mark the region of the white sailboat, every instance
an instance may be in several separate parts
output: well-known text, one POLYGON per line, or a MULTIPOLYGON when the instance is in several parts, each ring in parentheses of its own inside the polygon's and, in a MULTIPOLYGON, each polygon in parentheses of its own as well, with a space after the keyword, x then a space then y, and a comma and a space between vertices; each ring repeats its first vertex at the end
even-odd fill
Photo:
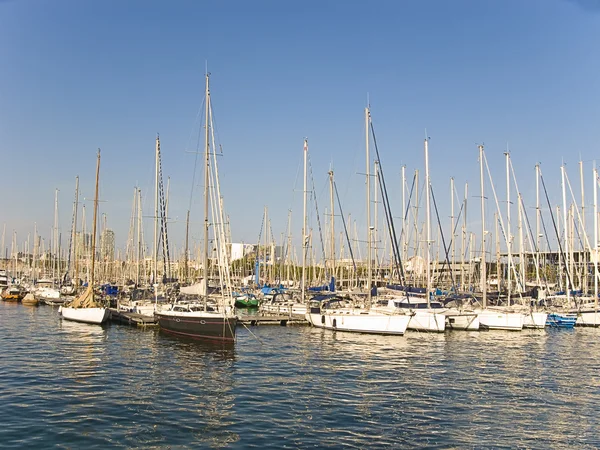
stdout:
POLYGON ((523 330, 524 316, 521 312, 512 312, 502 307, 488 307, 487 302, 487 292, 485 238, 486 234, 485 225, 485 207, 483 165, 484 163, 484 149, 483 145, 479 145, 481 196, 482 248, 482 252, 480 262, 482 296, 482 309, 477 311, 479 315, 480 327, 483 329, 490 329, 519 331, 523 330))
MULTIPOLYGON (((371 256, 372 244, 372 230, 370 212, 370 172, 369 139, 370 110, 367 106, 365 114, 366 148, 367 210, 366 208, 368 237, 367 250, 367 299, 361 307, 357 307, 352 301, 337 296, 327 297, 320 299, 316 298, 311 301, 307 309, 306 318, 309 323, 314 326, 331 330, 378 334, 385 334, 404 335, 412 315, 399 310, 387 311, 372 307, 371 287, 372 275, 372 260, 371 256)), ((306 171, 305 169, 304 192, 304 201, 306 205, 306 171)), ((304 150, 306 159, 307 145, 305 140, 304 150)), ((303 239, 307 235, 303 228, 303 239)), ((304 258, 303 260, 303 281, 304 279, 304 258)), ((306 286, 302 285, 303 292, 306 286)))
POLYGON ((95 251, 97 218, 98 200, 98 191, 100 160, 100 150, 98 150, 97 157, 96 180, 94 203, 93 228, 91 253, 92 257, 91 272, 88 286, 84 293, 71 302, 68 306, 60 306, 59 313, 63 319, 79 322, 94 324, 102 324, 109 318, 110 310, 98 304, 94 298, 95 251))

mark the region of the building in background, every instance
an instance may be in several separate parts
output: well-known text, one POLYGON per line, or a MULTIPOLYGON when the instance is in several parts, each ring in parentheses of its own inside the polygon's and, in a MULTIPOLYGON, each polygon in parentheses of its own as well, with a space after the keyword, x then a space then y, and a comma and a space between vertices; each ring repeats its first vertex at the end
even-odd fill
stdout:
POLYGON ((115 235, 113 230, 109 229, 104 229, 100 236, 100 261, 113 261, 115 253, 115 235))

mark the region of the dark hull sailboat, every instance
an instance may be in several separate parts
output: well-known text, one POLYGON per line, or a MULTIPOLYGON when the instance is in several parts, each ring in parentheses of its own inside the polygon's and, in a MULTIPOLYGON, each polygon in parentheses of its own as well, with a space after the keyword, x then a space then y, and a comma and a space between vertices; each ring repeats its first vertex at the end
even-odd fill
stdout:
POLYGON ((237 322, 237 317, 225 315, 223 313, 206 311, 184 311, 168 310, 155 313, 162 331, 172 334, 198 339, 204 339, 218 341, 234 341, 237 322))

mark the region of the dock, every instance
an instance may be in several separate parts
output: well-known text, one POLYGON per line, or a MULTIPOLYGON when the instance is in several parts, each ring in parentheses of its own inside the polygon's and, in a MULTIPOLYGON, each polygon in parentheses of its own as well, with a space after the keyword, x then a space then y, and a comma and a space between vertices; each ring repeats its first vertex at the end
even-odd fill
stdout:
POLYGON ((141 314, 116 310, 118 309, 110 308, 110 321, 131 326, 146 327, 158 326, 158 323, 154 316, 149 316, 141 314))
POLYGON ((266 314, 262 314, 258 315, 238 315, 238 324, 250 326, 270 325, 287 326, 295 326, 308 325, 308 322, 304 318, 299 316, 297 317, 288 315, 266 314))

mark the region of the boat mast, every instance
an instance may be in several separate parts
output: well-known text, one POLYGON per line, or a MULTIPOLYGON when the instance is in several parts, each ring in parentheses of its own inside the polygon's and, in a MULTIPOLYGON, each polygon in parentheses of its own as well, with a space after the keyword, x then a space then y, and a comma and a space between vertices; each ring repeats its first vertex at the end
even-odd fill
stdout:
POLYGON ((372 300, 371 288, 372 270, 371 251, 372 231, 370 212, 370 165, 369 142, 369 122, 370 114, 369 107, 365 107, 365 131, 366 165, 366 213, 368 237, 367 238, 367 308, 370 308, 372 300))
POLYGON ((335 270, 336 266, 335 262, 335 238, 334 215, 334 173, 331 169, 328 174, 329 174, 330 194, 330 208, 331 214, 330 218, 331 240, 330 246, 331 270, 331 276, 335 278, 335 270))
POLYGON ((53 284, 55 283, 59 272, 59 268, 57 268, 58 257, 57 252, 58 254, 58 193, 59 189, 55 189, 55 199, 54 218, 53 241, 52 251, 53 253, 52 264, 52 268, 53 284))
POLYGON ((97 220, 98 198, 99 180, 100 158, 100 149, 98 149, 97 156, 96 181, 95 190, 94 205, 93 224, 92 239, 91 246, 92 250, 91 255, 91 279, 90 283, 91 291, 91 301, 94 302, 94 290, 95 268, 95 260, 96 238, 97 220))
POLYGON ((484 310, 487 306, 487 297, 486 274, 485 249, 485 209, 484 186, 483 167, 484 149, 483 145, 478 145, 479 152, 481 197, 481 201, 482 243, 482 250, 480 262, 480 271, 482 295, 482 303, 484 310))
POLYGON ((301 303, 305 303, 306 263, 306 257, 308 240, 307 229, 307 159, 308 145, 307 140, 305 137, 303 148, 303 215, 302 238, 302 258, 301 303))
POLYGON ((188 253, 189 255, 189 221, 190 211, 188 208, 186 216, 186 229, 185 244, 184 267, 184 279, 187 283, 189 276, 188 253))
POLYGON ((208 213, 209 201, 210 155, 209 124, 210 102, 209 79, 210 74, 207 71, 205 78, 206 78, 205 97, 206 97, 205 104, 205 162, 204 185, 204 249, 203 260, 204 290, 203 295, 204 311, 207 311, 208 293, 208 244, 209 228, 208 213))
POLYGON ((157 303, 158 292, 158 283, 157 279, 158 271, 157 255, 158 249, 158 228, 159 206, 159 160, 160 144, 159 137, 157 134, 155 148, 155 185, 154 192, 155 196, 154 213, 154 232, 153 255, 153 274, 152 278, 155 297, 155 303, 157 303))
POLYGON ((598 318, 598 215, 597 200, 598 172, 595 166, 593 169, 593 185, 594 189, 593 192, 594 204, 593 206, 594 218, 593 222, 594 226, 594 296, 595 300, 594 307, 595 311, 594 318, 594 325, 597 326, 598 324, 597 320, 598 318))
POLYGON ((464 206, 463 211, 462 237, 461 246, 461 288, 464 292, 465 280, 465 272, 464 268, 465 260, 466 242, 467 236, 467 209, 468 187, 468 183, 465 183, 464 195, 463 204, 464 206))
POLYGON ((378 223, 378 207, 379 199, 378 201, 379 181, 379 161, 376 159, 374 162, 374 193, 373 208, 374 206, 373 222, 374 226, 372 235, 372 240, 374 248, 374 279, 376 284, 379 277, 379 266, 378 223))
MULTIPOLYGON (((581 201, 581 215, 580 213, 582 231, 584 235, 586 235, 585 210, 584 185, 584 180, 583 161, 579 161, 580 177, 581 201)), ((588 279, 586 270, 584 270, 587 266, 587 255, 584 242, 581 253, 583 261, 580 260, 580 266, 582 267, 581 274, 582 280, 580 286, 585 296, 588 292, 588 279)))
POLYGON ((456 261, 455 257, 456 237, 455 229, 454 202, 455 192, 454 181, 454 177, 451 177, 450 180, 451 208, 451 259, 452 262, 450 272, 450 280, 452 285, 454 286, 456 261))
POLYGON ((426 285, 427 307, 430 308, 431 277, 431 271, 430 250, 431 240, 430 217, 430 182, 429 173, 428 150, 428 140, 426 137, 424 141, 425 162, 426 208, 426 248, 425 246, 426 253, 426 285))
MULTIPOLYGON (((402 265, 407 259, 407 226, 406 221, 407 217, 406 204, 406 165, 403 165, 401 169, 402 179, 402 265)), ((398 278, 401 284, 405 281, 400 279, 400 273, 398 273, 398 278)))
POLYGON ((507 241, 508 265, 507 272, 507 305, 510 306, 511 302, 512 281, 511 277, 512 257, 512 244, 511 221, 510 212, 511 208, 510 197, 510 190, 509 167, 509 160, 510 156, 508 152, 505 152, 506 166, 506 178, 507 200, 507 233, 506 237, 507 241))
MULTIPOLYGON (((561 167, 562 194, 563 206, 563 227, 565 247, 565 258, 569 258, 569 244, 567 220, 566 192, 565 179, 565 170, 564 163, 561 167)), ((565 272, 567 273, 566 284, 566 294, 568 306, 570 306, 570 278, 568 274, 569 268, 568 260, 564 261, 565 272)))
POLYGON ((142 197, 141 190, 139 187, 137 190, 138 201, 137 204, 137 238, 136 261, 136 286, 139 287, 140 283, 140 268, 141 262, 142 240, 141 236, 142 234, 142 197))
POLYGON ((80 177, 76 176, 75 200, 74 209, 74 220, 72 233, 73 253, 74 267, 74 271, 72 279, 72 282, 76 288, 78 286, 78 282, 76 282, 78 275, 77 247, 77 238, 76 240, 77 232, 77 220, 78 206, 79 184, 79 178, 80 177))
POLYGON ((539 267, 540 265, 539 260, 540 262, 540 217, 541 213, 540 209, 539 188, 539 164, 536 164, 535 168, 536 172, 536 245, 537 261, 539 263, 535 264, 536 276, 536 285, 539 289, 541 287, 539 267))

